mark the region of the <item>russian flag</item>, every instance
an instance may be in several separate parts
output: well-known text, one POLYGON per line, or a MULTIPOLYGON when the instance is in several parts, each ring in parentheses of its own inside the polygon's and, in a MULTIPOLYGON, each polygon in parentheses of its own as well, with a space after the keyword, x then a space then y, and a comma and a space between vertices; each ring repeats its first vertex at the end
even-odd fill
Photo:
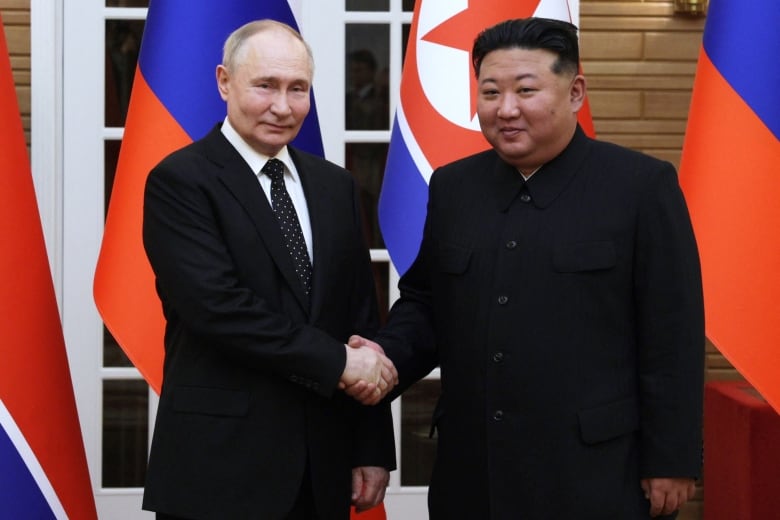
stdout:
MULTIPOLYGON (((162 381, 164 318, 154 284, 154 277, 142 244, 142 211, 145 180, 151 169, 168 154, 200 138, 225 117, 226 107, 217 90, 215 70, 222 59, 222 45, 231 32, 247 22, 259 19, 275 19, 298 29, 292 9, 286 0, 150 0, 119 159, 94 280, 94 299, 105 324, 130 359, 153 389, 159 393, 162 381)), ((312 108, 294 144, 312 153, 323 155, 323 149, 313 97, 312 108)))
MULTIPOLYGON (((434 169, 454 160, 490 147, 481 134, 476 113, 476 83, 471 64, 471 51, 474 40, 479 32, 506 19, 535 16, 565 20, 576 24, 579 18, 579 0, 417 0, 415 7, 401 81, 400 98, 393 126, 378 211, 383 238, 397 271, 402 275, 415 259, 421 241, 428 195, 428 182, 434 169)), ((587 102, 579 114, 580 123, 589 135, 595 135, 587 102)))
POLYGON ((0 16, 0 184, 0 234, 4 242, 0 265, 0 517, 12 519, 97 519, 57 304, 42 231, 2 21, 0 16))
POLYGON ((780 3, 776 0, 711 0, 706 22, 693 91, 680 169, 680 181, 688 203, 701 255, 707 336, 744 377, 759 391, 775 410, 780 411, 780 356, 778 350, 780 331, 777 322, 780 312, 780 139, 780 69, 776 66, 780 52, 780 3))

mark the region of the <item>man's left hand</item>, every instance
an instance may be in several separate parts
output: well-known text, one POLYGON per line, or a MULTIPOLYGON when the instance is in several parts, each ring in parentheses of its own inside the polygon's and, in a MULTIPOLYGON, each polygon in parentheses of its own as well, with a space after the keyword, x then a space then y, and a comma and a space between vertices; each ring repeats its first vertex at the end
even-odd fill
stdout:
POLYGON ((352 502, 357 512, 361 512, 369 509, 379 504, 384 498, 386 488, 389 482, 389 474, 388 470, 382 467, 368 466, 353 468, 352 473, 352 502))
POLYGON ((653 517, 671 514, 692 498, 695 492, 695 480, 690 478, 650 478, 641 480, 641 486, 644 491, 646 497, 650 502, 650 516, 653 517))

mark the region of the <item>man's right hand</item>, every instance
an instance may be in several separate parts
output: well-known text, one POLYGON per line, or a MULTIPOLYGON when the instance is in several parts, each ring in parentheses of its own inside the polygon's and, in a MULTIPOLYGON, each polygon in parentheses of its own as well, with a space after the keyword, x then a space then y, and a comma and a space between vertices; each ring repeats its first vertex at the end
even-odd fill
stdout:
POLYGON ((351 336, 347 348, 347 364, 339 382, 339 387, 362 404, 373 405, 382 400, 398 383, 398 374, 392 361, 384 355, 384 350, 376 343, 360 336, 351 336))
POLYGON ((344 389, 346 393, 363 404, 370 405, 377 404, 398 382, 397 372, 392 362, 383 353, 382 349, 376 344, 358 336, 352 336, 350 340, 350 345, 345 345, 347 355, 345 368, 339 383, 339 388, 344 389), (368 345, 360 344, 356 339, 353 343, 353 338, 359 338, 364 341, 376 345, 376 349, 368 345))

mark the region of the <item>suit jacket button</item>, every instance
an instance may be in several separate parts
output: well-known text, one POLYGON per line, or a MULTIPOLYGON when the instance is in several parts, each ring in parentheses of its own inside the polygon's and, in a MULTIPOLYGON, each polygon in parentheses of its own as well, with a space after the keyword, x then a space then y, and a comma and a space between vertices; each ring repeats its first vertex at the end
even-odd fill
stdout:
POLYGON ((503 360, 503 353, 501 352, 495 352, 492 358, 494 362, 499 363, 503 360))
POLYGON ((529 194, 525 193, 523 193, 520 197, 521 202, 525 203, 529 203, 531 201, 531 197, 529 194))
POLYGON ((509 250, 514 250, 517 246, 517 242, 514 240, 510 240, 506 243, 505 247, 509 250))
POLYGON ((503 295, 502 295, 498 297, 497 301, 499 305, 505 305, 507 304, 509 299, 507 296, 503 295))
POLYGON ((502 421, 504 416, 504 412, 501 410, 496 410, 493 415, 493 419, 496 421, 502 421))

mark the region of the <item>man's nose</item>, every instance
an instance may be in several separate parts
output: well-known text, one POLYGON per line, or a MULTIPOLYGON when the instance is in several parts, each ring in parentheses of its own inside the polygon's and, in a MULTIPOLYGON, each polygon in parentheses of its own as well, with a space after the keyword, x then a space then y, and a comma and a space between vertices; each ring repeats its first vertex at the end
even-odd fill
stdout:
POLYGON ((510 94, 503 94, 499 101, 498 116, 502 118, 511 118, 516 117, 520 114, 520 109, 516 97, 510 94))
POLYGON ((273 101, 271 105, 271 109, 274 113, 279 114, 286 114, 290 112, 290 105, 287 98, 287 94, 284 92, 278 92, 274 97, 273 101))

